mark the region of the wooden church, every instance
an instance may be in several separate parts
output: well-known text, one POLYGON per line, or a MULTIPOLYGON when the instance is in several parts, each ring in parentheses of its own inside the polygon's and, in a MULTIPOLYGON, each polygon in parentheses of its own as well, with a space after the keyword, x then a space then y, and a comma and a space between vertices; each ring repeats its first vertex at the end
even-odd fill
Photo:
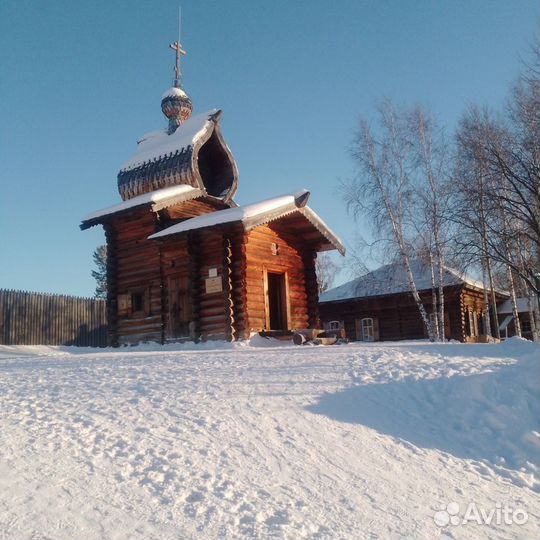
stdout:
POLYGON ((82 230, 101 223, 104 227, 108 251, 107 266, 107 294, 109 339, 111 345, 151 341, 164 342, 185 339, 246 339, 255 331, 284 331, 315 327, 319 325, 318 296, 315 262, 318 251, 337 249, 342 255, 345 250, 339 239, 308 205, 309 192, 304 190, 240 207, 234 201, 238 180, 238 168, 220 130, 221 110, 214 110, 192 116, 192 102, 181 85, 180 58, 184 53, 179 42, 170 45, 176 52, 176 75, 173 87, 162 95, 161 108, 168 121, 168 129, 147 134, 140 139, 135 154, 122 166, 118 176, 118 187, 122 203, 86 216, 80 225, 82 230))

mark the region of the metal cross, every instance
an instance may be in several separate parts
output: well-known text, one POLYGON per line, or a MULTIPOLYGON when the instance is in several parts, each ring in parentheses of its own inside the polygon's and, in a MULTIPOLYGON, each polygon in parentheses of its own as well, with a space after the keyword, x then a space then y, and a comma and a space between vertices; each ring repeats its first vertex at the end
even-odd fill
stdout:
POLYGON ((176 54, 175 78, 174 86, 181 89, 181 73, 180 60, 182 55, 187 55, 186 51, 182 47, 180 41, 176 41, 169 45, 171 49, 175 50, 176 54))

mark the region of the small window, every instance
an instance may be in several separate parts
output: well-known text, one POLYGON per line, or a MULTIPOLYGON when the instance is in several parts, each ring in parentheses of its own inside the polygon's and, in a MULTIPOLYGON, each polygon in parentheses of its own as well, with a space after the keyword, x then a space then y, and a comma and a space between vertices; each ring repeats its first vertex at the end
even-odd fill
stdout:
POLYGON ((527 319, 528 320, 525 320, 521 321, 521 328, 522 332, 524 332, 528 333, 532 331, 531 321, 527 319))
POLYGON ((328 324, 328 330, 340 330, 342 326, 340 321, 334 320, 335 321, 330 321, 328 324))
POLYGON ((117 300, 118 304, 118 315, 121 317, 134 317, 136 318, 149 315, 150 313, 150 288, 144 289, 138 288, 133 290, 118 294, 117 300))
POLYGON ((136 292, 131 294, 131 298, 132 312, 134 313, 138 312, 142 312, 145 310, 144 301, 144 294, 141 292, 136 292))

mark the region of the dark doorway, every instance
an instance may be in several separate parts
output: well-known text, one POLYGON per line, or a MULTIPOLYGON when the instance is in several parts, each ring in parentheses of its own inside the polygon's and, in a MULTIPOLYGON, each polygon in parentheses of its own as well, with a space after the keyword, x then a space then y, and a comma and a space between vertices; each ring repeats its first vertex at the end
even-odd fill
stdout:
POLYGON ((192 318, 191 301, 191 297, 189 289, 189 281, 187 276, 177 275, 169 277, 168 283, 168 307, 169 317, 168 338, 190 337, 190 332, 189 324, 192 318))
POLYGON ((287 312, 286 297, 285 274, 274 273, 268 272, 267 276, 268 280, 268 296, 269 320, 270 330, 287 330, 287 312))

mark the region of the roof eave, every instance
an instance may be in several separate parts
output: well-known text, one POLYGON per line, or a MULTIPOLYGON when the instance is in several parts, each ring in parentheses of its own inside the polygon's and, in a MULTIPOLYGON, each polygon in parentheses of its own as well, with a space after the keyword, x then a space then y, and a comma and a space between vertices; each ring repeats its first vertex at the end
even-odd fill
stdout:
POLYGON ((222 116, 222 110, 218 110, 208 117, 208 122, 205 126, 203 134, 198 137, 192 148, 191 163, 191 169, 196 181, 201 188, 204 189, 204 182, 200 172, 198 155, 200 150, 214 133, 221 147, 226 154, 230 162, 233 172, 233 180, 230 188, 226 196, 221 198, 225 203, 229 203, 237 192, 238 184, 238 178, 239 174, 237 165, 233 155, 230 149, 226 143, 222 134, 219 123, 222 116))
MULTIPOLYGON (((298 209, 312 224, 328 241, 343 257, 346 253, 346 249, 340 239, 326 224, 312 209, 307 206, 298 209)), ((325 252, 330 249, 324 249, 325 252)))
POLYGON ((194 188, 193 190, 187 193, 176 195, 160 201, 148 201, 123 209, 105 214, 86 220, 82 220, 79 226, 81 230, 85 230, 97 225, 102 224, 108 221, 112 218, 120 215, 124 215, 136 210, 139 210, 144 207, 148 206, 152 212, 156 213, 159 211, 177 204, 199 198, 203 198, 217 199, 208 195, 207 195, 205 191, 197 188, 194 188))

